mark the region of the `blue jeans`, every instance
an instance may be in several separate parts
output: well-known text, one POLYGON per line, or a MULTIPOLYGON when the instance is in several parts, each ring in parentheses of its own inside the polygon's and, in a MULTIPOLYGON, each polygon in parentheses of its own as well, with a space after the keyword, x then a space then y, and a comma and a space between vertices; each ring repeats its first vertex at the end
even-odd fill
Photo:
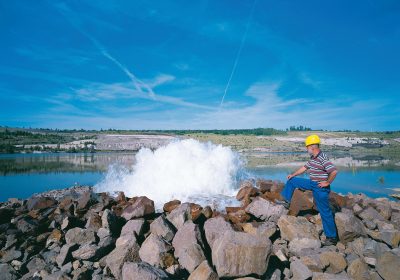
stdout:
POLYGON ((322 188, 319 187, 317 182, 307 179, 294 177, 289 179, 281 193, 282 196, 290 203, 292 196, 295 189, 298 188, 305 190, 311 190, 318 210, 320 214, 322 221, 323 229, 325 233, 326 237, 337 238, 337 232, 332 211, 329 204, 329 199, 330 187, 322 188))

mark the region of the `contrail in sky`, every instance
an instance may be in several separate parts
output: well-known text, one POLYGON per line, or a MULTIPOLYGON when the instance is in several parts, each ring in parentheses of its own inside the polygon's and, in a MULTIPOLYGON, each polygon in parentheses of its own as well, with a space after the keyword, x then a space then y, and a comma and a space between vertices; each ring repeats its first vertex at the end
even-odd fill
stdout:
POLYGON ((96 39, 85 31, 81 26, 81 22, 74 12, 67 6, 65 5, 60 6, 56 5, 57 10, 81 33, 90 40, 101 53, 101 54, 112 62, 125 73, 132 82, 136 89, 141 93, 147 93, 151 99, 156 100, 156 95, 151 87, 144 82, 139 79, 124 65, 118 60, 110 54, 106 48, 96 39))
POLYGON ((143 92, 143 88, 144 88, 152 99, 156 99, 155 93, 154 92, 151 87, 139 79, 125 66, 108 52, 105 47, 100 44, 97 40, 88 34, 87 34, 81 30, 82 33, 92 41, 102 54, 104 56, 111 61, 125 73, 130 79, 133 83, 135 87, 139 92, 143 92))
POLYGON ((109 52, 97 39, 90 34, 86 32, 82 26, 82 21, 74 11, 69 8, 65 3, 61 5, 54 5, 57 10, 81 33, 90 40, 99 51, 102 55, 115 64, 119 69, 123 71, 126 76, 131 80, 135 88, 142 96, 138 96, 141 98, 150 98, 153 100, 160 102, 186 107, 198 108, 211 110, 216 108, 208 106, 186 101, 180 98, 176 97, 156 94, 153 90, 152 86, 144 82, 135 76, 126 66, 113 56, 109 52))
POLYGON ((246 29, 241 41, 241 43, 236 57, 234 63, 232 70, 225 88, 223 96, 220 103, 220 107, 222 106, 226 95, 228 90, 230 86, 231 81, 236 70, 237 66, 243 47, 246 40, 250 24, 251 21, 253 16, 257 0, 254 0, 253 4, 247 23, 246 29))

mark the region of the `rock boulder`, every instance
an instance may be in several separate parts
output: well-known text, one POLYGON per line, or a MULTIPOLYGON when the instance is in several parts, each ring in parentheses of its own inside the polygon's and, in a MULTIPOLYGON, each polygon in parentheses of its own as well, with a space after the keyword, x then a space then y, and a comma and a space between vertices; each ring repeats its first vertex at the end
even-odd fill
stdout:
POLYGON ((212 248, 212 261, 216 268, 219 277, 239 277, 251 274, 262 275, 266 272, 268 265, 269 259, 272 249, 271 241, 266 237, 241 232, 229 231, 225 231, 225 233, 217 239, 215 241, 212 248))
POLYGON ((277 224, 281 232, 281 237, 286 240, 290 241, 296 238, 300 238, 319 239, 319 237, 315 225, 309 222, 306 218, 301 216, 299 217, 284 215, 279 218, 279 219, 277 224))

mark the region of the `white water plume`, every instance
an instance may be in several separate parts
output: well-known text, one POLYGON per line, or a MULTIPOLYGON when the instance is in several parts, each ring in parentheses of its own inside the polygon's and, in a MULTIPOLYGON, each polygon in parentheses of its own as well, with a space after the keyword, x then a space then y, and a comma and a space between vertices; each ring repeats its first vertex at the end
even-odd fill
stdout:
POLYGON ((213 203, 215 207, 219 208, 229 200, 229 203, 236 203, 230 197, 234 195, 237 182, 243 171, 243 162, 238 153, 227 147, 209 142, 203 143, 193 139, 186 139, 174 141, 153 151, 147 148, 143 148, 136 154, 135 163, 132 170, 116 166, 111 166, 104 179, 94 187, 100 192, 104 191, 109 192, 123 191, 128 196, 146 196, 154 200, 158 209, 166 202, 176 198, 182 201, 213 203), (222 200, 216 203, 212 198, 222 200))

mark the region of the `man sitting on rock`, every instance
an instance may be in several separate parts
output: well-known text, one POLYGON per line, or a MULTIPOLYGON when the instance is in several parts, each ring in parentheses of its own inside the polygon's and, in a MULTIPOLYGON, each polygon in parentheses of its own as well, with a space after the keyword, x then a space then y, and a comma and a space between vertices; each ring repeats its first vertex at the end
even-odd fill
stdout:
POLYGON ((311 135, 306 138, 305 143, 307 150, 311 157, 307 163, 292 174, 287 176, 288 181, 281 193, 284 200, 276 200, 276 203, 284 206, 288 209, 294 190, 298 188, 305 190, 312 190, 314 199, 322 220, 323 229, 326 236, 325 246, 334 245, 337 243, 338 238, 333 214, 329 204, 330 185, 337 175, 337 169, 328 158, 326 154, 319 149, 320 139, 317 135, 311 135), (310 179, 298 178, 295 176, 302 174, 308 170, 310 179))

